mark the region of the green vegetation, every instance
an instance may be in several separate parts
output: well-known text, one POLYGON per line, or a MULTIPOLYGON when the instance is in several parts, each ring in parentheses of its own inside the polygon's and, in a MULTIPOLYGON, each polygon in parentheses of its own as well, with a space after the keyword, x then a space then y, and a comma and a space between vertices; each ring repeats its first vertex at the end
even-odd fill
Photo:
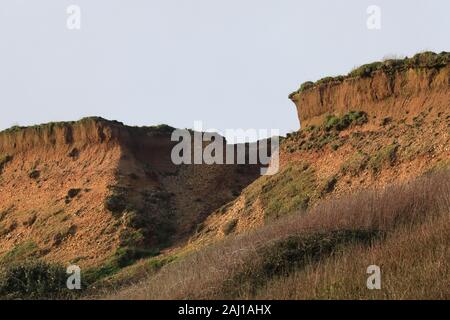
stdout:
POLYGON ((312 198, 317 196, 315 172, 313 168, 304 163, 298 163, 289 165, 276 175, 263 177, 255 182, 247 188, 244 192, 246 196, 246 210, 250 210, 253 203, 259 198, 265 212, 265 217, 269 219, 275 218, 299 210, 307 208, 309 203, 312 198))
MULTIPOLYGON (((84 281, 87 287, 95 287, 97 283, 101 283, 105 279, 111 278, 120 273, 123 269, 133 265, 137 260, 146 258, 149 265, 145 265, 146 272, 155 272, 161 268, 165 264, 169 262, 169 259, 165 259, 157 257, 160 253, 159 251, 149 249, 145 250, 133 245, 134 241, 140 241, 136 239, 127 239, 127 245, 119 248, 117 250, 113 256, 101 266, 86 270, 84 277, 84 281)), ((133 235, 127 235, 130 237, 141 237, 137 233, 133 235)), ((127 277, 132 278, 132 274, 127 277)))
POLYGON ((4 299, 50 299, 61 298, 69 294, 66 288, 66 282, 67 276, 64 268, 60 265, 54 265, 39 261, 35 262, 26 262, 20 265, 14 264, 1 269, 0 272, 0 297, 4 299))
POLYGON ((56 231, 52 230, 49 234, 49 237, 51 237, 52 243, 54 246, 58 246, 66 239, 71 236, 75 235, 77 229, 76 225, 65 225, 57 229, 56 231))
POLYGON ((221 290, 226 297, 237 297, 239 293, 243 289, 255 294, 259 288, 271 279, 281 276, 286 276, 295 270, 306 266, 328 257, 352 244, 360 244, 369 245, 375 240, 381 238, 382 233, 378 231, 364 230, 339 230, 324 233, 320 232, 306 235, 293 235, 265 246, 257 250, 257 257, 251 257, 241 268, 242 270, 235 272, 232 278, 224 283, 224 287, 221 290))
POLYGON ((167 264, 156 273, 123 291, 112 290, 105 294, 108 299, 291 299, 299 298, 314 299, 326 298, 365 299, 377 298, 400 299, 407 297, 413 299, 445 298, 448 291, 446 282, 440 280, 448 278, 447 258, 449 218, 448 214, 449 172, 428 175, 407 183, 390 185, 385 188, 364 190, 360 192, 328 199, 308 209, 307 214, 293 214, 236 237, 232 236, 187 254, 173 263, 167 264), (374 260, 383 262, 383 270, 388 270, 389 277, 383 278, 384 290, 367 290, 366 283, 367 278, 366 269, 374 260))
POLYGON ((424 53, 419 53, 410 58, 406 57, 405 59, 391 59, 380 62, 375 62, 363 65, 352 70, 347 76, 327 77, 314 82, 309 81, 302 84, 298 90, 288 96, 292 99, 297 94, 325 84, 334 83, 340 83, 348 78, 370 77, 375 72, 379 71, 391 75, 397 72, 401 72, 411 68, 416 69, 424 68, 433 69, 439 69, 447 65, 450 61, 450 52, 442 52, 439 54, 432 52, 422 52, 424 53))
POLYGON ((80 124, 84 124, 93 122, 108 121, 100 117, 86 117, 76 121, 69 121, 53 122, 26 127, 24 126, 14 126, 5 130, 1 131, 0 134, 5 133, 14 133, 19 132, 26 129, 33 130, 37 132, 40 132, 44 130, 49 130, 51 131, 56 128, 62 128, 71 125, 80 124))
POLYGON ((0 257, 0 299, 41 299, 60 298, 68 294, 65 283, 67 276, 63 267, 59 265, 49 264, 40 261, 41 251, 37 244, 31 241, 27 241, 19 244, 0 257))
POLYGON ((170 134, 176 129, 166 124, 161 124, 156 126, 146 127, 146 128, 155 133, 160 134, 170 134))
POLYGON ((321 189, 321 195, 324 195, 333 191, 338 181, 338 177, 335 175, 334 175, 325 180, 325 181, 322 188, 321 189))
POLYGON ((340 131, 356 126, 360 126, 368 122, 368 114, 362 111, 350 111, 340 117, 335 115, 327 115, 322 125, 318 126, 311 125, 300 131, 290 134, 283 143, 283 146, 287 152, 293 153, 299 150, 305 151, 316 150, 322 150, 325 146, 330 145, 330 148, 335 151, 342 145, 346 138, 341 138, 339 134, 340 131))
POLYGON ((27 241, 22 243, 21 243, 16 246, 12 249, 4 254, 0 258, 0 267, 2 266, 11 265, 27 261, 28 260, 39 256, 39 249, 37 245, 32 241, 27 241))
POLYGON ((105 203, 104 203, 107 210, 111 211, 114 215, 118 215, 121 214, 127 209, 128 205, 127 201, 124 195, 120 194, 111 194, 113 195, 109 195, 105 200, 105 203))
POLYGON ((370 158, 368 155, 362 152, 358 151, 359 152, 356 152, 352 155, 343 163, 341 167, 341 171, 345 174, 349 173, 350 175, 355 176, 359 175, 362 171, 366 168, 370 158))
POLYGON ((136 207, 135 202, 130 201, 129 191, 126 187, 114 186, 109 189, 111 189, 111 194, 105 199, 105 206, 124 227, 119 236, 120 241, 119 246, 114 255, 104 268, 95 272, 108 275, 115 272, 119 269, 129 265, 139 259, 158 255, 161 248, 167 247, 171 243, 171 238, 174 232, 175 222, 171 214, 171 208, 170 201, 173 194, 160 190, 146 190, 141 192, 141 207, 136 207))
POLYGON ((380 62, 373 62, 375 63, 366 64, 352 70, 348 75, 351 77, 370 77, 374 71, 381 69, 384 63, 380 62))
POLYGON ((16 221, 14 219, 7 227, 1 226, 0 227, 0 237, 8 234, 15 230, 17 227, 18 226, 16 221))
POLYGON ((314 83, 310 81, 306 81, 308 82, 303 83, 300 88, 300 92, 306 91, 307 90, 313 87, 314 85, 314 83))
POLYGON ((30 171, 28 175, 29 177, 29 178, 37 180, 35 179, 38 179, 40 176, 40 171, 35 169, 34 169, 30 171))
POLYGON ((8 162, 12 161, 13 157, 7 154, 5 155, 0 156, 0 173, 2 173, 4 167, 8 162))
POLYGON ((81 189, 77 188, 72 188, 74 189, 70 189, 67 194, 67 197, 71 198, 75 198, 81 191, 81 189))
POLYGON ((333 115, 328 115, 325 120, 323 124, 324 130, 328 131, 332 130, 341 131, 346 129, 353 125, 362 125, 368 122, 368 117, 366 112, 360 111, 351 111, 340 117, 333 115))
POLYGON ((129 265, 134 261, 146 257, 159 255, 160 251, 155 248, 150 249, 146 249, 144 245, 145 243, 145 230, 139 229, 126 228, 121 232, 119 237, 120 241, 120 245, 116 252, 114 257, 114 261, 119 267, 123 267, 129 265))
POLYGON ((104 267, 90 269, 86 271, 84 279, 87 289, 86 294, 94 293, 106 289, 112 289, 136 283, 145 278, 155 274, 159 271, 166 265, 176 260, 178 256, 172 255, 173 256, 153 257, 141 260, 134 264, 126 267, 120 268, 114 263, 107 263, 104 267))
POLYGON ((373 172, 374 173, 378 173, 385 164, 392 166, 395 162, 397 158, 397 153, 399 146, 399 145, 395 143, 381 148, 373 157, 371 157, 368 163, 369 167, 373 172))
POLYGON ((226 235, 228 235, 234 231, 237 225, 238 221, 238 219, 233 219, 226 223, 223 229, 223 233, 226 235))

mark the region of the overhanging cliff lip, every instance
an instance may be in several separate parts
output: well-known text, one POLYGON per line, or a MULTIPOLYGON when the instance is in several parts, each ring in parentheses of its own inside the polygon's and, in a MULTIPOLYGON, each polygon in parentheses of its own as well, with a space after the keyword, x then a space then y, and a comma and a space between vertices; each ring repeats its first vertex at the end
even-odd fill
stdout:
POLYGON ((403 59, 391 59, 365 64, 352 70, 346 75, 341 75, 333 77, 329 76, 325 77, 314 82, 312 81, 307 81, 302 84, 299 89, 293 92, 289 95, 289 99, 295 101, 297 95, 310 90, 326 85, 337 85, 345 81, 370 77, 377 72, 383 72, 391 75, 396 72, 404 72, 410 69, 439 69, 447 66, 450 62, 450 52, 444 51, 438 54, 433 52, 427 52, 419 53, 410 58, 407 57, 403 59))
POLYGON ((318 124, 325 114, 341 114, 351 111, 364 111, 375 117, 385 114, 402 117, 409 112, 413 113, 432 102, 437 103, 439 108, 444 108, 450 104, 450 93, 448 89, 450 84, 450 53, 444 52, 438 54, 426 52, 401 60, 389 60, 364 65, 355 69, 346 76, 327 77, 315 82, 305 82, 300 89, 288 96, 296 105, 299 120, 302 126, 309 123, 318 124))

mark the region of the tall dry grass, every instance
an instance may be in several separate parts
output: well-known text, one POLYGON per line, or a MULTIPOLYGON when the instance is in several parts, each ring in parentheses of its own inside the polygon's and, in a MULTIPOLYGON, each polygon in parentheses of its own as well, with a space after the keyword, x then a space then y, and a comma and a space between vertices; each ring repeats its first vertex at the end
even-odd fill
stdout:
POLYGON ((400 298, 407 297, 422 298, 431 296, 443 298, 431 289, 444 276, 449 276, 447 266, 448 250, 443 244, 448 238, 448 228, 450 201, 450 172, 444 171, 419 178, 409 183, 391 185, 383 189, 368 190, 338 198, 324 201, 306 212, 300 212, 249 233, 231 237, 221 242, 200 249, 196 252, 165 266, 155 275, 140 283, 124 289, 106 293, 102 298, 111 299, 183 299, 258 298, 272 299, 283 298, 289 299, 306 298, 371 298, 361 294, 361 290, 366 290, 364 277, 368 261, 390 266, 399 275, 408 273, 412 265, 420 265, 404 286, 392 287, 378 298, 400 298), (264 260, 261 254, 264 250, 294 236, 322 234, 340 230, 374 230, 386 234, 386 240, 379 240, 369 246, 351 242, 317 261, 312 261, 286 276, 280 277, 268 277, 260 288, 247 288, 235 291, 233 297, 223 290, 224 284, 232 280, 250 264, 264 260), (407 295, 401 295, 406 287, 410 288, 407 295), (414 287, 414 281, 420 284, 414 287))
POLYGON ((296 300, 307 299, 450 299, 449 267, 450 257, 449 245, 450 241, 450 217, 442 215, 415 226, 403 226, 398 228, 383 241, 368 247, 356 245, 316 264, 311 264, 284 277, 273 278, 255 294, 247 291, 239 298, 296 300), (381 290, 368 290, 366 286, 367 274, 367 267, 374 264, 381 267, 381 290))

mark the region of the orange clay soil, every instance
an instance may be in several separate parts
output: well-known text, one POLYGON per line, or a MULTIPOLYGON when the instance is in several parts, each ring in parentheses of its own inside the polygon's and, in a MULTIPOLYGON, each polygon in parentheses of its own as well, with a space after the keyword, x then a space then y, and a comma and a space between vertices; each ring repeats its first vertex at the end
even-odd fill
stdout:
POLYGON ((123 234, 143 235, 142 239, 136 240, 141 248, 154 251, 182 243, 207 216, 210 212, 236 197, 240 191, 258 176, 259 168, 255 166, 239 166, 173 165, 170 156, 174 142, 169 141, 172 128, 163 126, 142 128, 129 127, 117 122, 96 118, 88 118, 75 122, 57 123, 25 128, 12 128, 0 133, 0 256, 17 252, 22 248, 32 248, 31 256, 53 262, 76 263, 82 266, 98 266, 114 255, 118 248, 127 245, 123 234))
POLYGON ((27 128, 12 128, 0 134, 0 259, 26 251, 32 256, 58 262, 75 262, 82 266, 99 266, 121 249, 133 247, 148 251, 188 249, 257 227, 282 215, 306 210, 321 199, 413 178, 450 165, 449 133, 450 119, 450 66, 418 68, 408 67, 387 73, 379 69, 364 77, 342 77, 339 81, 323 82, 290 95, 297 108, 303 130, 288 135, 280 145, 280 172, 273 176, 259 177, 259 166, 225 165, 173 165, 170 156, 174 142, 169 141, 172 128, 165 126, 137 128, 98 118, 87 118, 78 122, 50 124, 27 128))
POLYGON ((259 226, 279 215, 300 212, 315 204, 319 199, 349 193, 372 187, 382 187, 390 183, 407 180, 450 165, 450 65, 438 69, 428 68, 417 69, 411 68, 390 76, 378 70, 369 77, 347 78, 342 81, 319 85, 304 91, 294 93, 290 97, 296 105, 302 129, 289 135, 280 145, 280 172, 272 177, 261 177, 244 189, 240 197, 209 216, 202 228, 190 241, 191 248, 220 239, 231 233, 240 233, 259 226), (349 111, 361 111, 351 115, 360 118, 340 128, 332 124, 350 115, 349 111))

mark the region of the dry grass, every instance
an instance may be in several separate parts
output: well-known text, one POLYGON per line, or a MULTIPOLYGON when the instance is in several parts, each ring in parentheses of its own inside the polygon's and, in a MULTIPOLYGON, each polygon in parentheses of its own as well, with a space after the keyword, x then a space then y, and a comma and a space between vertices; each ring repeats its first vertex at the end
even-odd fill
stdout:
POLYGON ((295 272, 286 277, 281 277, 271 281, 255 295, 248 295, 241 298, 264 299, 286 299, 290 300, 309 299, 450 299, 449 278, 450 271, 448 264, 450 260, 450 253, 448 245, 450 241, 450 220, 448 215, 432 219, 423 224, 413 227, 402 227, 382 242, 377 243, 369 248, 357 245, 346 250, 329 259, 295 272), (382 290, 367 290, 366 285, 366 267, 374 264, 380 266, 382 290))
MULTIPOLYGON (((294 214, 257 230, 241 235, 229 237, 224 241, 209 246, 165 266, 157 274, 138 284, 116 292, 106 291, 103 297, 109 299, 202 299, 235 298, 293 299, 306 298, 448 298, 448 290, 442 282, 449 278, 448 266, 448 240, 450 197, 450 173, 446 171, 419 178, 407 184, 392 185, 382 190, 369 190, 337 199, 328 200, 320 203, 305 213, 294 214), (323 242, 336 232, 348 230, 360 232, 376 231, 385 234, 385 238, 367 242, 351 241, 338 241, 318 256, 306 250, 301 263, 288 260, 282 262, 296 267, 282 270, 276 274, 263 274, 257 281, 258 286, 238 288, 232 292, 225 290, 226 284, 232 282, 245 270, 257 270, 270 254, 270 248, 277 248, 297 236, 293 248, 305 249, 304 243, 318 245, 312 239, 323 242), (380 264, 384 277, 384 289, 376 293, 370 292, 365 288, 366 269, 369 264, 380 264)), ((290 250, 288 255, 281 257, 290 259, 290 250)))

